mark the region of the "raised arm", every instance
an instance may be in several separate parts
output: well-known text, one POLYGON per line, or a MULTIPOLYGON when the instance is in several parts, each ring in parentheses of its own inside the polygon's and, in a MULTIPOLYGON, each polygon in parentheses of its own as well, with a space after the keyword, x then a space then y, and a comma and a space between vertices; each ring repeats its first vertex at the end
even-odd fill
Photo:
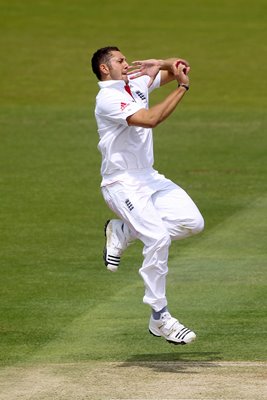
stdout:
POLYGON ((144 75, 150 76, 150 81, 147 87, 150 87, 159 71, 161 71, 161 86, 177 78, 174 74, 173 66, 177 63, 181 63, 187 67, 185 68, 189 68, 189 64, 186 60, 179 58, 170 58, 163 60, 155 59, 151 59, 139 61, 134 61, 130 67, 129 65, 129 70, 128 75, 130 79, 134 79, 144 75))
POLYGON ((142 109, 127 118, 127 122, 129 126, 138 126, 148 128, 152 128, 156 126, 164 120, 174 111, 176 107, 183 97, 186 92, 189 88, 189 79, 188 74, 190 70, 190 67, 185 67, 185 64, 181 63, 177 65, 177 61, 176 58, 172 66, 172 71, 173 79, 176 79, 178 83, 178 87, 174 90, 160 103, 154 106, 149 109, 142 109))

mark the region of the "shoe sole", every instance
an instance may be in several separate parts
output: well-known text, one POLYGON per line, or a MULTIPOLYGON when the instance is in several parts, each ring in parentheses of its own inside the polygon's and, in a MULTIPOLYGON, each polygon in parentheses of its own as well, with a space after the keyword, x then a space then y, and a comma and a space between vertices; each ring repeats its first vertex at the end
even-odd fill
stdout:
MULTIPOLYGON (((103 250, 103 259, 106 267, 108 264, 108 263, 106 259, 107 250, 106 246, 106 242, 103 250)), ((110 221, 111 220, 107 220, 105 224, 104 229, 105 238, 107 237, 106 234, 107 227, 110 221)))
POLYGON ((184 345, 189 344, 195 340, 194 338, 191 342, 187 343, 183 341, 179 342, 172 341, 165 338, 163 336, 154 334, 149 328, 149 333, 155 337, 163 337, 169 344, 178 345, 184 345))

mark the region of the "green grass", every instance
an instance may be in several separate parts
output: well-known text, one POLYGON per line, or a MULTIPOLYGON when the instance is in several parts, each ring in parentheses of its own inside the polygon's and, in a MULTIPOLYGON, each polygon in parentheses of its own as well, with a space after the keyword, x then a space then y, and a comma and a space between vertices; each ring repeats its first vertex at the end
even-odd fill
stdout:
MULTIPOLYGON (((0 0, 0 45, 2 50, 0 116, 1 135, 0 158, 1 206, 0 355, 2 365, 31 361, 47 362, 92 360, 266 360, 263 344, 266 337, 266 98, 264 87, 266 57, 263 43, 266 9, 265 1, 256 0, 252 8, 248 1, 188 1, 179 5, 173 0, 156 6, 154 2, 119 2, 59 1, 29 1, 25 2, 0 0), (104 203, 99 188, 100 156, 96 150, 97 136, 93 112, 97 83, 90 71, 90 55, 96 48, 110 43, 118 44, 130 60, 149 57, 165 57, 180 54, 192 63, 192 84, 187 97, 170 119, 155 129, 155 167, 186 189, 200 207, 206 222, 206 231, 197 237, 171 245, 168 285, 170 310, 198 333, 198 340, 193 346, 180 348, 171 346, 147 334, 148 308, 142 305, 143 284, 137 273, 142 261, 140 242, 135 244, 125 254, 120 271, 116 274, 107 273, 102 265, 103 223, 112 215, 104 203)), ((161 99, 171 88, 164 88, 153 95, 152 103, 161 99)))

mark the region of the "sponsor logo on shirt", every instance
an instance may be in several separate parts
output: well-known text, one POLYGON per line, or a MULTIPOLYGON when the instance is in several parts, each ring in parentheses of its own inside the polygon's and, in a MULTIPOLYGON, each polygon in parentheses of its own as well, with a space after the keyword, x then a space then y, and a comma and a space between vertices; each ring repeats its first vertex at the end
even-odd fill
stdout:
POLYGON ((130 104, 128 103, 121 102, 121 111, 122 111, 130 104))

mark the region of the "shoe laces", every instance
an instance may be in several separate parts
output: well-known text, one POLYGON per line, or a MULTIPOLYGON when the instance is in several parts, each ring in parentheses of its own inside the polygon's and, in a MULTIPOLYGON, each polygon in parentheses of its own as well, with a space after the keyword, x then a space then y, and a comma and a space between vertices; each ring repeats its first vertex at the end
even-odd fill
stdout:
POLYGON ((183 326, 176 318, 172 317, 170 313, 168 312, 166 312, 161 314, 161 318, 160 319, 165 327, 168 329, 172 329, 172 331, 177 330, 179 331, 184 328, 184 324, 183 326))
POLYGON ((165 312, 161 314, 160 318, 162 321, 163 322, 164 322, 172 318, 171 314, 169 312, 165 312))

